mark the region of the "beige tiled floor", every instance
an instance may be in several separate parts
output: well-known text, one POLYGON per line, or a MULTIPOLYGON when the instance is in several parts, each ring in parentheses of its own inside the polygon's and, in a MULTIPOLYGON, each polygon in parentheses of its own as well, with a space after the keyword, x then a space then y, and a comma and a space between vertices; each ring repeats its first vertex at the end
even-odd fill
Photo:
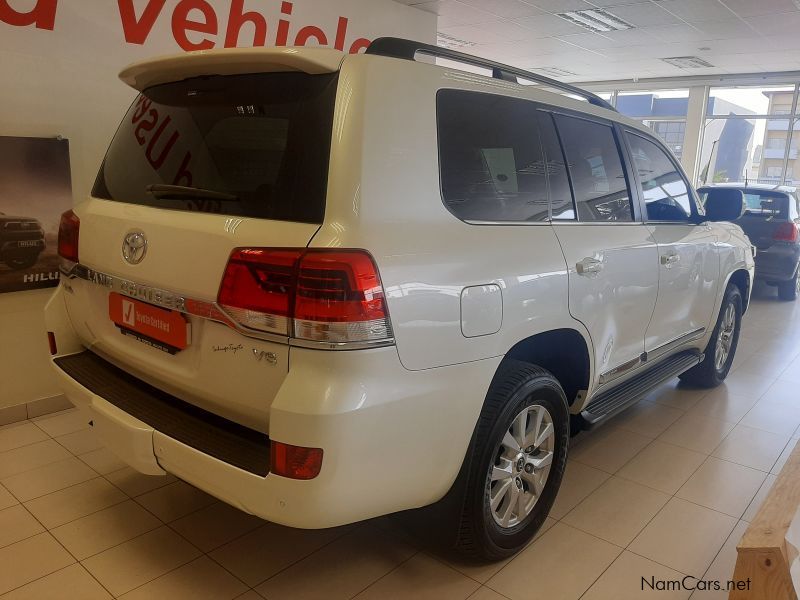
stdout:
MULTIPOLYGON (((771 289, 758 288, 745 321, 740 348, 728 383, 717 390, 691 390, 670 382, 606 426, 574 438, 564 482, 553 510, 536 540, 513 559, 494 564, 477 564, 434 550, 412 537, 393 517, 324 531, 290 530, 245 514, 172 477, 148 477, 135 473, 100 445, 78 411, 67 411, 0 428, 0 599, 82 598, 231 600, 336 598, 518 600, 552 599, 621 600, 649 597, 641 588, 641 578, 678 579, 686 575, 725 580, 732 574, 736 544, 800 435, 800 304, 777 302, 771 289)), ((688 598, 689 592, 657 592, 655 598, 688 598)), ((695 593, 694 600, 721 600, 725 594, 695 593)))

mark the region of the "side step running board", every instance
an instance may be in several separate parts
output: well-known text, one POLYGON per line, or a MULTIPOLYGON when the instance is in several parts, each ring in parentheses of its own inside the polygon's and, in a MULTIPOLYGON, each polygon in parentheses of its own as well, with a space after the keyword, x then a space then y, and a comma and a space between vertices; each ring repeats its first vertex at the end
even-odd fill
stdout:
POLYGON ((581 414, 586 423, 585 429, 590 429, 635 403, 656 387, 700 363, 704 357, 699 351, 689 351, 680 353, 660 362, 637 376, 607 391, 601 393, 590 401, 581 414))

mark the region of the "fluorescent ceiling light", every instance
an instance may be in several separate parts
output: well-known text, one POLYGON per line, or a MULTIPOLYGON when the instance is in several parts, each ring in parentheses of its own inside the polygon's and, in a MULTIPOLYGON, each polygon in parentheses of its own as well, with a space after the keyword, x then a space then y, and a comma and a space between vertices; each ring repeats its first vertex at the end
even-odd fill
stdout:
POLYGON ((587 10, 571 11, 557 14, 557 16, 585 29, 598 33, 626 30, 634 28, 633 25, 605 10, 599 9, 591 9, 587 10))
POLYGON ((578 74, 568 70, 557 67, 540 67, 531 69, 531 70, 553 77, 575 76, 578 74))
POLYGON ((465 40, 440 32, 437 32, 437 44, 438 46, 450 49, 457 49, 475 46, 477 44, 471 41, 465 40))
POLYGON ((667 63, 682 69, 689 69, 713 67, 713 65, 706 61, 698 57, 692 56, 685 56, 681 57, 676 57, 662 58, 661 60, 667 63))

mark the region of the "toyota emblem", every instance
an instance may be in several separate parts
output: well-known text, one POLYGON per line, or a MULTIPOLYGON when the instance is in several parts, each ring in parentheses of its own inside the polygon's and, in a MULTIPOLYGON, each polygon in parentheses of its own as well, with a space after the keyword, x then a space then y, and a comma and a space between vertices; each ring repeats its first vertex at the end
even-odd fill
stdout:
POLYGON ((147 249, 147 239, 144 233, 140 231, 135 231, 127 234, 124 239, 122 246, 122 253, 124 258, 128 263, 133 265, 138 264, 144 259, 147 249))

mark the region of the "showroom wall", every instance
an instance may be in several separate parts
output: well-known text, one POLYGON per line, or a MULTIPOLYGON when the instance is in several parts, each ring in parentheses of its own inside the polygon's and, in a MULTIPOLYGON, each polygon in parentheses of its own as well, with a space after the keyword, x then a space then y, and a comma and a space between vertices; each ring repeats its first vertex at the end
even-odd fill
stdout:
MULTIPOLYGON (((0 81, 4 81, 0 95, 0 136, 63 137, 69 140, 74 201, 78 201, 88 193, 107 144, 134 93, 116 78, 120 69, 130 62, 166 53, 237 46, 270 45, 324 45, 350 52, 362 51, 375 36, 394 35, 436 43, 436 16, 387 0, 0 0, 0 81)), ((51 396, 58 393, 46 362, 47 357, 45 333, 41 315, 50 290, 0 294, 0 408, 51 396)))

